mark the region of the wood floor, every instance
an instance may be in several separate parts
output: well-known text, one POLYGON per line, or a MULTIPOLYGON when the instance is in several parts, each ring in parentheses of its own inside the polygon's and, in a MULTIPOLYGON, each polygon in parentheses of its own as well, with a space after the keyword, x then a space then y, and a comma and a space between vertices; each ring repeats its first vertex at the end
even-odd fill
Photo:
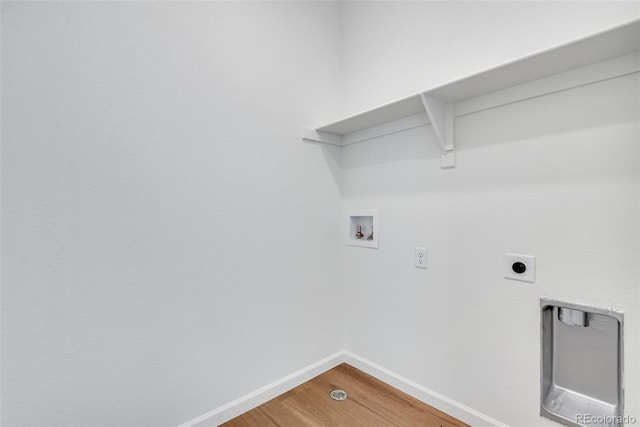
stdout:
POLYGON ((264 404, 222 425, 222 427, 271 426, 291 427, 314 426, 342 426, 347 427, 364 426, 368 427, 385 426, 448 427, 468 425, 429 406, 347 364, 343 364, 264 404), (334 389, 342 389, 349 395, 346 401, 334 401, 328 395, 334 389))

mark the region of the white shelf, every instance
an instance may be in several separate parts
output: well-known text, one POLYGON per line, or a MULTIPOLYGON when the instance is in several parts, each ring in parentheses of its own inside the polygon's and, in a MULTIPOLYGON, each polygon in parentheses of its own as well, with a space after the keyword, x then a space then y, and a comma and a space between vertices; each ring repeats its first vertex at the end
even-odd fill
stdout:
POLYGON ((640 71, 640 20, 635 20, 586 37, 575 40, 445 84, 430 88, 415 94, 313 129, 303 128, 303 140, 340 145, 347 145, 421 126, 432 124, 443 153, 443 167, 452 167, 454 143, 453 133, 455 117, 567 89, 640 71))

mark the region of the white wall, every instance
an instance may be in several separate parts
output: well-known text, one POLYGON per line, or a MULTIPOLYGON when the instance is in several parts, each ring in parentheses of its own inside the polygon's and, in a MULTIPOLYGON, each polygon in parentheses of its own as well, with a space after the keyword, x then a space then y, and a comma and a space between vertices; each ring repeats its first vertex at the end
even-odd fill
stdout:
MULTIPOLYGON (((429 126, 343 148, 343 210, 379 208, 379 250, 344 246, 348 350, 511 426, 556 425, 539 417, 539 296, 546 296, 625 310, 626 412, 640 417, 640 374, 639 259, 640 217, 639 200, 640 148, 638 76, 630 76, 458 118, 456 126, 456 169, 440 170, 437 146, 429 126), (509 252, 537 255, 537 282, 529 284, 502 279, 502 255, 509 252), (413 268, 414 246, 426 246, 429 251, 429 270, 413 268)), ((482 2, 368 3, 350 2, 343 4, 343 74, 344 112, 353 112, 435 85, 638 15, 638 3, 562 3, 482 2)))
POLYGON ((624 21, 640 17, 640 5, 638 1, 537 1, 444 1, 346 1, 342 3, 342 107, 344 114, 350 114, 439 85, 556 45, 624 21))
POLYGON ((339 9, 336 3, 114 2, 2 3, 2 426, 57 425, 177 425, 218 407, 343 348, 341 267, 339 174, 331 172, 320 147, 300 143, 300 124, 326 121, 337 110, 339 9))

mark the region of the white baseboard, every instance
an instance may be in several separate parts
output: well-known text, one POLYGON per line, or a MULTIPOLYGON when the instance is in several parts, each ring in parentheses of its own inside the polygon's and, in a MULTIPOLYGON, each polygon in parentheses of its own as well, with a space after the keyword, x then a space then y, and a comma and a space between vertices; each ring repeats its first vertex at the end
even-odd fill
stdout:
POLYGON ((234 418, 286 392, 311 379, 339 365, 344 362, 344 351, 340 351, 274 382, 220 407, 180 425, 179 427, 202 427, 217 426, 234 418))
POLYGON ((183 424, 178 427, 204 427, 217 426, 238 416, 280 395, 317 376, 343 363, 347 363, 425 403, 466 423, 475 427, 510 427, 505 424, 397 374, 364 358, 345 350, 338 352, 244 396, 183 424))
POLYGON ((509 426, 484 414, 425 387, 399 375, 366 359, 345 350, 344 355, 344 362, 380 380, 437 409, 474 427, 509 427, 509 426))

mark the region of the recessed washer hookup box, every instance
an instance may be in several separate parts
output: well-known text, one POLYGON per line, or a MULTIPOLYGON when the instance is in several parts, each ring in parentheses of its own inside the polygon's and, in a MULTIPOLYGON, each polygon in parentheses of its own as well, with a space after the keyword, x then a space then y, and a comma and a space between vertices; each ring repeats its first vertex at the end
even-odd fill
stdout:
POLYGON ((617 311, 542 298, 541 303, 541 387, 540 410, 541 415, 568 426, 615 427, 622 427, 624 394, 623 387, 623 315, 617 311))

